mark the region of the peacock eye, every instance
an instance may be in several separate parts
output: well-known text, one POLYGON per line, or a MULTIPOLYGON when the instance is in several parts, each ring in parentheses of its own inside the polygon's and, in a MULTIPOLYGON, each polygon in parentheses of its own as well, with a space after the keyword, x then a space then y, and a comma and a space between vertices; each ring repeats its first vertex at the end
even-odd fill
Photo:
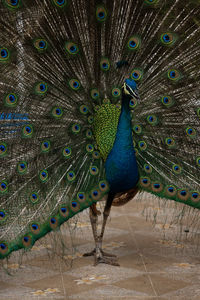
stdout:
POLYGON ((67 4, 67 0, 53 0, 54 4, 58 7, 62 8, 63 7, 67 4))
POLYGON ((38 39, 34 41, 34 46, 37 50, 41 52, 47 49, 48 45, 47 41, 44 39, 38 39))
POLYGON ((143 71, 140 69, 135 68, 135 70, 134 68, 131 72, 131 78, 136 81, 137 81, 141 80, 143 75, 143 71))
POLYGON ((129 38, 128 43, 128 49, 132 51, 138 50, 140 46, 141 42, 141 39, 137 36, 133 36, 129 38))
POLYGON ((167 73, 168 79, 169 79, 175 82, 180 80, 182 77, 181 73, 177 70, 175 69, 170 69, 170 71, 169 69, 167 73))
POLYGON ((102 22, 104 22, 107 18, 107 12, 104 6, 98 6, 96 10, 96 17, 97 21, 102 22))
POLYGON ((71 79, 69 82, 69 86, 74 90, 76 91, 79 90, 79 89, 81 85, 79 80, 75 79, 71 79))
POLYGON ((106 58, 102 58, 100 62, 100 66, 102 70, 106 72, 109 71, 110 67, 110 63, 108 59, 106 58))
POLYGON ((1 62, 6 61, 9 59, 9 54, 10 56, 8 49, 4 48, 0 48, 0 62, 3 61, 1 62))
POLYGON ((79 48, 78 47, 75 43, 71 42, 67 42, 65 45, 65 48, 69 54, 74 55, 75 55, 79 52, 79 48))

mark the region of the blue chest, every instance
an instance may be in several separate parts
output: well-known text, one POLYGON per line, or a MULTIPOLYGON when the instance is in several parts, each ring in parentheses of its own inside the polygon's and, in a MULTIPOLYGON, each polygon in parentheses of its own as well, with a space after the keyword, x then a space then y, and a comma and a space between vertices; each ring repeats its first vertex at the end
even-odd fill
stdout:
POLYGON ((122 192, 126 191, 132 188, 137 184, 139 177, 137 163, 134 150, 132 137, 131 120, 130 112, 128 107, 122 107, 122 111, 119 120, 115 141, 112 149, 108 156, 105 164, 106 176, 107 180, 110 185, 110 190, 115 193, 122 192))

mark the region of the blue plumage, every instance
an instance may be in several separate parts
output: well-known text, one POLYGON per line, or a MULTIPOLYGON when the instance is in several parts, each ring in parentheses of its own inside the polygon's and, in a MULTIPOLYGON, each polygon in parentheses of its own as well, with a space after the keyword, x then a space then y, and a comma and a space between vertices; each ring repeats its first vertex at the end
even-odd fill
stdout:
POLYGON ((123 93, 122 98, 122 107, 118 125, 117 132, 114 144, 112 149, 107 158, 105 165, 106 177, 110 185, 111 192, 115 193, 122 192, 126 191, 135 187, 139 179, 139 175, 138 170, 133 143, 132 134, 131 117, 129 104, 131 96, 135 95, 136 89, 137 87, 135 81, 130 79, 126 79, 125 82, 126 86, 123 93))

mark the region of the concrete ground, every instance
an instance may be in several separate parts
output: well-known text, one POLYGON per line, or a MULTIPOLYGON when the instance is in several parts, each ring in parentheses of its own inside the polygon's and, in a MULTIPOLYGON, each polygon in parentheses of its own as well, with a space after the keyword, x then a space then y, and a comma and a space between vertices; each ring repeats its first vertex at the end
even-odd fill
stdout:
POLYGON ((4 262, 3 267, 0 271, 0 300, 50 299, 65 300, 69 299, 80 300, 134 300, 138 299, 143 300, 200 300, 200 256, 198 242, 199 230, 199 211, 185 209, 181 204, 176 206, 172 203, 154 200, 151 196, 147 195, 140 201, 133 200, 122 207, 112 207, 111 216, 108 222, 104 242, 104 250, 117 255, 120 267, 101 264, 94 267, 92 257, 82 257, 83 253, 92 249, 94 244, 89 221, 88 212, 83 213, 81 217, 73 219, 70 224, 62 228, 60 233, 56 235, 57 241, 53 235, 36 244, 29 255, 24 257, 20 265, 13 260, 8 263, 4 262), (59 243, 61 235, 66 242, 68 248, 63 248, 59 243), (149 219, 156 220, 154 227, 149 219), (56 255, 52 255, 52 250, 58 251, 56 255))

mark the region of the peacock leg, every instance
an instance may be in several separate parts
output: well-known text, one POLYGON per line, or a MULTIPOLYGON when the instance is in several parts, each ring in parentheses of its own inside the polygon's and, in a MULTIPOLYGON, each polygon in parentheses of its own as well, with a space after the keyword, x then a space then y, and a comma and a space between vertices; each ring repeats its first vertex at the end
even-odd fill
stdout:
MULTIPOLYGON (((95 242, 95 246, 98 242, 97 226, 98 216, 101 213, 97 210, 96 205, 97 204, 92 204, 90 207, 90 219, 93 235, 95 242)), ((95 249, 90 252, 84 253, 83 256, 85 257, 90 256, 94 256, 96 252, 96 248, 93 248, 95 249)))
POLYGON ((99 237, 98 238, 98 243, 96 244, 95 261, 95 265, 97 265, 99 263, 103 263, 112 265, 116 266, 120 266, 119 265, 116 259, 116 256, 112 254, 107 253, 102 250, 102 245, 103 237, 107 221, 107 220, 109 216, 112 204, 113 198, 114 200, 114 195, 110 194, 109 193, 108 199, 107 199, 103 214, 103 221, 101 233, 99 237))
POLYGON ((105 252, 102 249, 102 242, 106 224, 108 216, 109 216, 112 203, 113 202, 107 200, 103 215, 103 221, 102 228, 100 236, 98 236, 97 231, 97 225, 98 215, 99 213, 96 208, 96 204, 93 204, 90 208, 90 218, 92 229, 93 234, 95 242, 95 249, 90 252, 83 254, 83 256, 94 256, 95 261, 94 264, 95 266, 99 263, 104 263, 119 266, 119 265, 116 261, 116 256, 105 252))

